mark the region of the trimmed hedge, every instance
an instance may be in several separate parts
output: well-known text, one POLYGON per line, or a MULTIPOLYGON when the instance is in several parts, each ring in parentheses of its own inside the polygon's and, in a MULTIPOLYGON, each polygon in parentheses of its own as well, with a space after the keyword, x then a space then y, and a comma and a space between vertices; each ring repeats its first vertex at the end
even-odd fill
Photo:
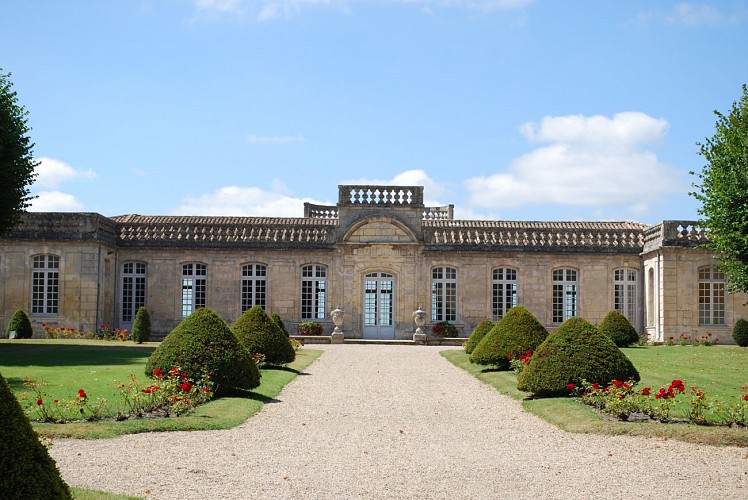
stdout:
POLYGON ((147 308, 143 306, 138 309, 132 328, 132 339, 138 344, 149 341, 151 334, 151 324, 150 315, 147 308))
POLYGON ((737 320, 733 330, 733 338, 736 344, 742 347, 748 347, 748 321, 742 318, 737 320))
POLYGON ((509 354, 515 357, 525 354, 527 350, 535 351, 542 342, 546 340, 548 333, 546 329, 531 312, 522 306, 514 306, 505 315, 485 336, 477 345, 470 356, 470 361, 476 364, 493 366, 500 370, 510 370, 509 354))
POLYGON ((601 333, 611 338, 618 347, 625 347, 639 342, 639 335, 635 329, 623 314, 615 310, 611 310, 605 317, 599 325, 598 328, 601 333))
POLYGON ((271 316, 271 320, 277 325, 278 325, 285 335, 285 336, 290 338, 290 335, 283 322, 279 315, 276 313, 271 316))
POLYGON ((68 486, 62 479, 55 463, 39 439, 5 380, 0 373, 0 447, 0 491, 5 500, 46 499, 72 499, 71 493, 68 486))
POLYGON ((582 318, 570 318, 549 335, 547 339, 539 346, 530 359, 529 363, 518 376, 518 389, 541 397, 558 396, 568 394, 567 384, 572 383, 578 386, 584 381, 606 385, 613 380, 640 380, 639 373, 630 361, 610 338, 600 333, 596 327, 582 318))
POLYGON ((471 354, 477 345, 485 336, 495 325, 492 321, 488 320, 484 320, 477 325, 473 330, 469 338, 464 345, 465 352, 468 354, 471 354))
POLYGON ((151 376, 154 370, 158 368, 166 373, 172 368, 176 367, 192 376, 200 376, 209 372, 214 385, 214 390, 217 396, 234 393, 236 389, 247 390, 257 387, 260 382, 260 373, 250 354, 233 334, 222 318, 210 308, 204 307, 196 310, 167 335, 158 348, 153 352, 146 365, 145 370, 146 375, 151 376))
POLYGON ((31 338, 33 335, 33 330, 29 319, 26 313, 21 309, 17 309, 13 315, 7 327, 5 337, 9 339, 11 331, 16 331, 17 338, 22 339, 31 338))
POLYGON ((263 308, 259 306, 255 306, 243 313, 231 327, 233 333, 251 354, 260 353, 265 355, 265 363, 272 364, 286 364, 295 360, 295 351, 288 338, 276 323, 269 318, 263 308))

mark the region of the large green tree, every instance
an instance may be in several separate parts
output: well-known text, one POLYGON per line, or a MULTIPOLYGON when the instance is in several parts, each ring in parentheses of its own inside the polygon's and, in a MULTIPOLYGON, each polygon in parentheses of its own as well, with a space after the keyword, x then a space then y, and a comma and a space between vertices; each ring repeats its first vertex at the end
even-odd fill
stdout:
POLYGON ((12 90, 11 73, 4 74, 0 68, 0 235, 16 225, 21 215, 33 197, 29 196, 28 186, 32 184, 35 178, 34 168, 39 164, 33 159, 32 150, 34 145, 30 140, 28 136, 30 129, 27 125, 27 111, 18 102, 16 92, 12 90))
POLYGON ((715 251, 728 281, 728 290, 732 292, 742 291, 748 293, 748 88, 743 84, 743 94, 738 102, 734 102, 728 115, 714 111, 717 118, 715 135, 699 145, 700 149, 699 153, 708 161, 701 173, 697 174, 700 184, 693 183, 696 191, 691 194, 703 204, 698 213, 702 216, 700 223, 709 231, 710 241, 706 246, 715 251))

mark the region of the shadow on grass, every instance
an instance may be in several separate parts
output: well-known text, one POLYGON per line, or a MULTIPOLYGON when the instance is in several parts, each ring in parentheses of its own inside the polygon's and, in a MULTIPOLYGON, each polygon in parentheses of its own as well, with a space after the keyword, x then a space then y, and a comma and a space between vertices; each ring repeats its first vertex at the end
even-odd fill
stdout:
POLYGON ((89 365, 122 365, 139 363, 144 358, 148 358, 157 346, 129 346, 125 347, 114 345, 74 345, 33 343, 15 344, 3 343, 0 347, 0 366, 36 366, 51 367, 89 365))

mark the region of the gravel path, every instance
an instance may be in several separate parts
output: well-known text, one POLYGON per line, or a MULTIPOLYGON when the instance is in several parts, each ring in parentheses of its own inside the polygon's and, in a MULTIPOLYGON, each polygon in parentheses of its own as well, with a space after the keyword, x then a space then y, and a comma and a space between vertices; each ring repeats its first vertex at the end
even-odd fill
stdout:
POLYGON ((50 451, 70 485, 162 499, 267 498, 646 498, 748 498, 748 450, 691 445, 670 440, 568 434, 522 410, 519 403, 501 395, 440 357, 440 347, 336 345, 324 346, 325 354, 279 394, 279 402, 270 404, 243 425, 231 430, 141 434, 106 440, 56 440, 50 451))

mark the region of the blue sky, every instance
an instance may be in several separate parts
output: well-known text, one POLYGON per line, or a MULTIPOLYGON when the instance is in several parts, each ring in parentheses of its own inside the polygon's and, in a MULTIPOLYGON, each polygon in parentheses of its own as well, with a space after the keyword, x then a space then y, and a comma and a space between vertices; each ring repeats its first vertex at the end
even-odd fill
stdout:
POLYGON ((60 1, 9 2, 0 18, 0 68, 13 74, 14 89, 28 111, 35 156, 41 160, 32 211, 94 211, 103 214, 302 216, 304 201, 335 204, 338 184, 370 183, 424 185, 427 205, 455 204, 456 217, 520 220, 634 220, 652 224, 664 219, 696 219, 698 204, 688 193, 694 179, 688 172, 704 166, 695 144, 714 133, 714 109, 727 112, 748 78, 748 0, 705 3, 632 1, 614 2, 519 0, 196 0, 60 1))

